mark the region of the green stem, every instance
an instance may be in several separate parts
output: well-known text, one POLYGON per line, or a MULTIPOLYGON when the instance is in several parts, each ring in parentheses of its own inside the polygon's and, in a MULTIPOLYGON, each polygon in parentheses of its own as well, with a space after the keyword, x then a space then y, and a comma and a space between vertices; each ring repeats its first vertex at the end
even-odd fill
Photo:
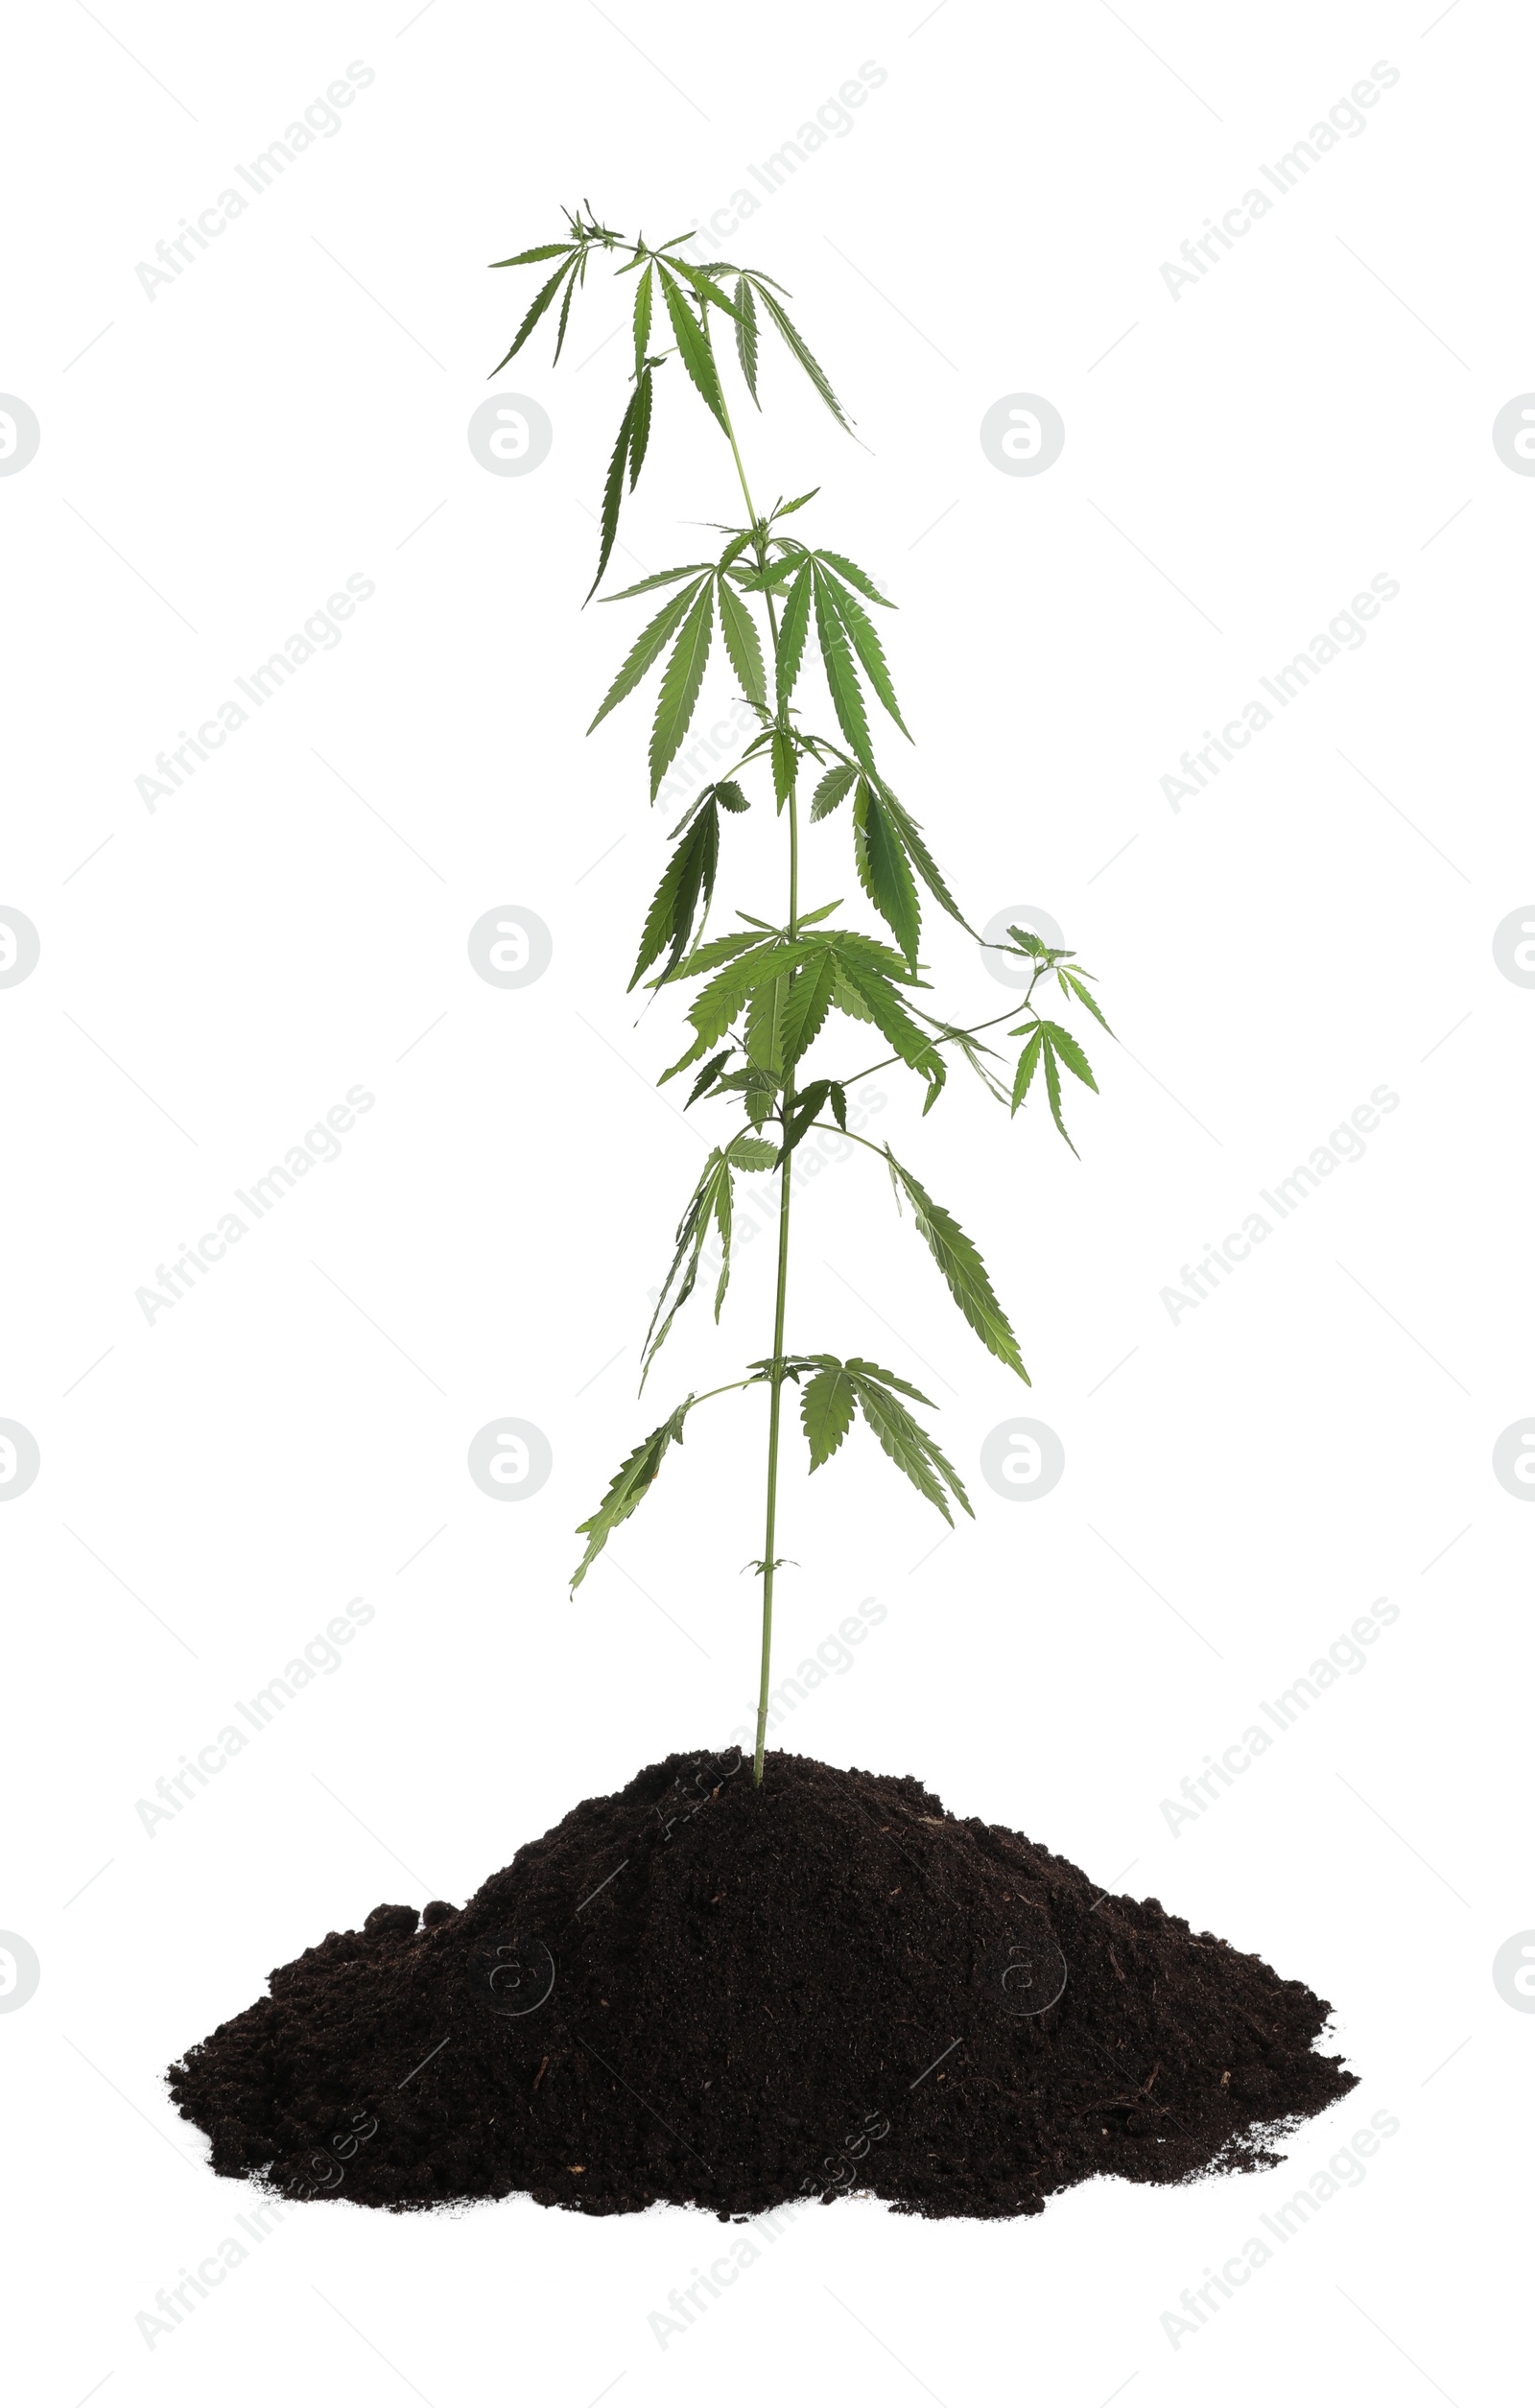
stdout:
MULTIPOLYGON (((784 1376, 779 1366, 784 1353, 792 1165, 787 1149, 781 1169, 777 1265, 768 1453, 760 1683, 753 1766, 754 1787, 763 1782, 766 1729, 769 1689, 774 1583, 778 1470, 784 1376)), ((798 863, 797 761, 791 767, 788 799, 790 845, 789 935, 791 941, 797 930, 798 863)), ((760 525, 727 410, 726 430, 752 528, 760 525)), ((765 588, 775 672, 779 643, 778 622, 771 590, 765 588)), ((781 1124, 787 1141, 793 1106, 793 1089, 787 1082, 781 1096, 781 1124)), ((759 531, 755 549, 764 578, 768 566, 766 540, 759 531)), ((774 1014, 773 1049, 776 1053, 779 1014, 774 1014)))

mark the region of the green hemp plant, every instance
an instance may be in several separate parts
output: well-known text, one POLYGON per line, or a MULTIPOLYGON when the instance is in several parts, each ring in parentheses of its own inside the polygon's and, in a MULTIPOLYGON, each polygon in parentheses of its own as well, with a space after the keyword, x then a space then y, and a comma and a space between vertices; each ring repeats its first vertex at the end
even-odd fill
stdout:
POLYGON ((784 288, 759 271, 720 261, 697 267, 680 254, 689 233, 653 247, 599 224, 586 206, 567 215, 567 235, 494 265, 554 264, 493 375, 515 357, 558 300, 556 363, 592 259, 606 253, 634 283, 629 392, 606 476, 594 593, 608 568, 626 491, 634 491, 647 455, 658 378, 676 360, 669 387, 692 388, 730 449, 745 519, 721 526, 719 556, 660 571, 605 601, 672 589, 634 643, 590 724, 594 729, 664 658, 648 758, 652 804, 694 720, 718 620, 728 666, 757 723, 729 772, 703 786, 671 834, 677 840, 646 916, 629 988, 697 984, 687 1013, 693 1038, 659 1084, 697 1067, 686 1106, 720 1100, 742 1116, 740 1127, 710 1154, 676 1228, 676 1251, 646 1338, 641 1385, 695 1284, 712 1229, 722 1258, 714 1305, 717 1322, 730 1277, 733 1189, 738 1174, 780 1174, 772 1350, 726 1386, 688 1395, 627 1456, 580 1533, 587 1541, 573 1591, 617 1526, 641 1504, 694 1409, 713 1397, 760 1384, 768 1394, 762 1603, 761 1676, 753 1777, 761 1784, 768 1693, 784 1388, 794 1383, 813 1473, 832 1457, 860 1411, 887 1455, 951 1523, 950 1498, 971 1512, 960 1477, 907 1404, 932 1405, 911 1383, 867 1359, 785 1351, 793 1153, 811 1130, 834 1127, 881 1158, 965 1318, 989 1352, 1027 1383, 1016 1337, 972 1240, 892 1152, 847 1130, 847 1089, 881 1069, 903 1064, 925 1085, 924 1115, 943 1092, 951 1049, 1015 1115, 1041 1074, 1050 1111, 1065 1142, 1061 1071, 1097 1087, 1079 1040, 1032 1002, 1042 980, 1109 1027, 1073 954, 1015 926, 995 950, 1029 965, 1027 995, 995 1020, 963 1029, 922 1009, 921 887, 976 941, 918 828, 878 765, 864 686, 909 742, 880 636, 864 603, 891 607, 865 573, 841 552, 809 545, 787 524, 816 498, 818 487, 760 512, 750 491, 725 393, 714 327, 729 328, 744 391, 758 408, 759 332, 765 319, 844 432, 852 427, 824 372, 784 309, 784 288), (704 937, 718 879, 723 819, 752 807, 742 777, 763 771, 787 835, 787 909, 780 920, 738 910, 739 932, 704 937), (816 827, 846 803, 856 881, 888 934, 878 936, 840 924, 840 900, 801 906, 801 779, 815 778, 807 817, 816 827), (807 1059, 848 1022, 873 1027, 888 1052, 852 1074, 807 1059), (1009 1085, 1000 1082, 980 1032, 1021 1012, 1022 1048, 1009 1085), (836 736, 817 724, 825 710, 796 705, 813 629, 836 736))

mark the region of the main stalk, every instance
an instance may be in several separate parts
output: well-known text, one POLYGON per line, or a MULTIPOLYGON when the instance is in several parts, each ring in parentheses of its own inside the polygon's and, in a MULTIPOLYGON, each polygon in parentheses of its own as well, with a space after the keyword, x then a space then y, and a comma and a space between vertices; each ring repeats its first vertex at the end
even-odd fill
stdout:
MULTIPOLYGON (((791 1195, 791 1160, 787 1145, 794 1102, 791 1084, 786 1081, 781 1096, 780 1122, 785 1148, 781 1168, 774 1322, 769 1381, 770 1392, 764 1550, 761 1668, 753 1766, 754 1786, 762 1786, 769 1689, 776 1539, 777 1490, 784 1379, 783 1368, 791 1195)), ((791 940, 797 931, 798 841, 797 817, 797 764, 791 753, 788 798, 790 851, 788 932, 791 940)), ((766 578, 768 555, 727 410, 726 428, 754 538, 759 565, 766 578)), ((779 631, 772 593, 765 584, 772 650, 775 694, 779 631)), ((778 1058, 781 1007, 774 1006, 771 1059, 778 1058)))

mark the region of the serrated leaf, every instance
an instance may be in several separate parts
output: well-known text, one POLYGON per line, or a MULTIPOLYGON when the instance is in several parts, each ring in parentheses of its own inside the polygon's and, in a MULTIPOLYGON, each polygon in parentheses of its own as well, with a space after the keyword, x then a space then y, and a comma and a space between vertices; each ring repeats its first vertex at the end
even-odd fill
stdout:
POLYGON ((637 638, 587 731, 589 735, 616 705, 632 691, 667 645, 674 629, 682 623, 699 589, 697 582, 670 600, 637 638))
POLYGON ((845 431, 851 432, 851 425, 818 363, 776 298, 769 280, 755 274, 749 279, 761 296, 765 308, 791 352, 809 377, 815 389, 845 431))
POLYGON ((871 621, 852 593, 836 578, 825 574, 817 564, 817 588, 824 586, 852 641, 853 647, 873 689, 897 725, 911 740, 898 706, 880 638, 871 621))
POLYGON ((866 597, 887 608, 895 607, 862 569, 845 556, 822 548, 816 555, 866 597))
POLYGON ((724 1066, 730 1059, 735 1050, 733 1046, 728 1046, 704 1064, 682 1108, 687 1109, 715 1086, 724 1066))
POLYGON ((726 1150, 727 1157, 734 1168, 749 1173, 762 1173, 771 1169, 777 1157, 778 1148, 768 1141, 742 1136, 733 1139, 726 1150))
POLYGON ((602 514, 600 555, 597 570, 586 597, 587 602, 602 578, 615 541, 623 495, 624 478, 638 410, 639 396, 637 388, 624 413, 605 482, 602 514))
POLYGON ((636 379, 644 371, 649 338, 652 311, 652 269, 649 261, 636 284, 633 313, 633 333, 636 379))
POLYGON ((1038 1067, 1042 1052, 1043 1037, 1037 1027, 1021 1051, 1014 1081, 1011 1099, 1011 1112, 1015 1114, 1024 1101, 1038 1067))
POLYGON ((737 316, 736 307, 706 268, 695 267, 680 257, 672 257, 668 265, 685 278, 701 296, 732 318, 737 316))
POLYGON ((628 986, 630 992, 670 941, 672 952, 662 979, 673 977, 688 949, 700 898, 706 913, 713 895, 719 857, 719 818, 712 798, 669 861, 647 916, 635 965, 628 986))
POLYGON ((819 821, 835 810, 860 775, 855 764, 838 763, 826 771, 815 788, 812 798, 810 815, 812 822, 819 821))
POLYGON ((789 987, 787 977, 772 977, 754 988, 747 999, 744 1042, 746 1053, 753 1065, 776 1084, 782 1076, 781 1036, 783 1014, 789 987))
POLYGON ((727 1030, 752 990, 801 966, 819 947, 816 939, 787 944, 775 938, 758 941, 721 968, 694 1001, 688 1017, 706 1044, 712 1044, 727 1030))
POLYGON ((912 1206, 916 1225, 933 1256, 958 1308, 988 1351, 1028 1382, 1010 1323, 996 1297, 978 1249, 946 1209, 934 1203, 921 1185, 886 1147, 886 1159, 912 1206))
POLYGON ((715 1296, 714 1318, 718 1326, 730 1277, 733 1220, 733 1179, 729 1166, 730 1158, 727 1153, 727 1167, 716 1189, 714 1200, 714 1217, 719 1234, 721 1256, 720 1269, 715 1296))
POLYGON ((795 513, 813 500, 821 489, 816 486, 786 503, 780 503, 771 513, 771 518, 774 522, 784 516, 795 513))
POLYGON ((800 1410, 802 1425, 809 1447, 811 1472, 821 1467, 838 1451, 851 1427, 857 1404, 856 1384, 840 1362, 817 1371, 802 1391, 800 1410))
POLYGON ((574 272, 567 281, 559 317, 554 364, 557 366, 561 355, 568 326, 574 293, 579 280, 574 272))
POLYGON ((1042 1025, 1039 1034, 1043 1043, 1043 1058, 1047 1093, 1051 1114, 1058 1131, 1074 1154, 1077 1150, 1067 1132, 1062 1115, 1060 1075, 1055 1048, 1048 1030, 1042 1025))
POLYGON ((711 1222, 716 1216, 720 1188, 730 1184, 732 1173, 724 1153, 717 1147, 711 1151, 675 1231, 675 1252, 656 1303, 642 1352, 642 1391, 650 1367, 677 1315, 693 1292, 711 1222))
POLYGON ((682 1443, 684 1422, 694 1401, 692 1394, 626 1457, 614 1476, 597 1511, 578 1527, 578 1534, 587 1537, 587 1548, 569 1584, 573 1594, 614 1529, 638 1508, 657 1475, 663 1458, 672 1443, 682 1443))
POLYGON ((793 789, 794 779, 795 756, 792 744, 782 729, 775 727, 771 733, 771 764, 776 806, 780 811, 793 789))
POLYGON ((822 578, 816 574, 814 580, 815 612, 822 662, 838 723, 850 746, 866 770, 873 771, 873 760, 865 711, 846 629, 828 595, 822 578))
POLYGON ((909 855, 929 889, 946 911, 970 933, 974 934, 949 889, 921 835, 919 827, 884 780, 876 781, 881 799, 889 813, 909 855))
POLYGON ((629 447, 629 491, 633 491, 637 484, 648 447, 651 419, 652 392, 652 371, 648 367, 639 375, 635 390, 629 447))
POLYGON ((683 578, 711 573, 715 564, 707 562, 685 564, 661 572, 651 574, 629 587, 602 598, 601 606, 634 597, 666 584, 675 582, 683 578))
POLYGON ((795 977, 785 1006, 781 1035, 783 1067, 787 1076, 813 1043, 824 1024, 834 1000, 838 977, 837 956, 829 947, 795 977))
POLYGON ((824 1078, 812 1083, 796 1097, 793 1109, 788 1120, 780 1157, 794 1150, 812 1123, 815 1121, 828 1097, 831 1083, 824 1078))
POLYGON ((778 637, 776 655, 776 702, 780 713, 786 709, 797 679, 803 656, 810 614, 812 580, 811 566, 807 563, 799 572, 786 601, 783 619, 778 637))
POLYGON ((706 325, 699 322, 668 267, 658 266, 662 288, 679 354, 688 374, 721 428, 729 435, 729 423, 706 325))
POLYGON ((553 300, 563 279, 574 271, 576 257, 567 257, 534 296, 508 351, 490 373, 493 377, 515 357, 553 300))
POLYGON ((886 1384, 889 1375, 877 1378, 874 1366, 865 1366, 853 1357, 845 1367, 855 1381, 860 1409, 888 1456, 953 1526, 945 1481, 967 1515, 971 1510, 961 1481, 928 1432, 922 1429, 891 1390, 896 1383, 886 1384))
POLYGON ((1047 1042, 1075 1076, 1097 1093, 1097 1083, 1087 1059, 1078 1042, 1071 1032, 1052 1021, 1042 1021, 1041 1026, 1047 1042))
POLYGON ((767 692, 763 656, 758 630, 750 612, 722 576, 717 578, 717 593, 726 650, 748 700, 766 709, 767 692))
POLYGON ((666 1084, 673 1077, 694 1065, 707 1050, 709 1040, 697 1035, 683 1054, 661 1074, 656 1083, 658 1087, 666 1084))
POLYGON ((558 255, 567 255, 579 248, 575 243, 558 242, 535 247, 505 260, 489 264, 493 268, 507 268, 537 263, 558 255))
POLYGON ((704 581, 679 633, 661 683, 649 746, 650 798, 653 803, 667 771, 684 741, 696 708, 712 638, 714 589, 712 578, 704 581))
POLYGON ((679 967, 678 977, 684 979, 702 975, 749 949, 761 940, 748 933, 735 933, 710 940, 695 948, 679 967))
POLYGON ((860 779, 854 807, 855 866, 864 892, 890 928, 909 963, 915 966, 920 932, 920 907, 910 867, 893 823, 865 779, 860 779))
POLYGON ((755 305, 750 287, 744 277, 738 279, 734 292, 737 307, 735 331, 738 358, 748 391, 755 405, 760 409, 757 390, 758 333, 755 305))
POLYGON ((887 944, 859 930, 839 930, 832 933, 843 956, 854 962, 873 968, 888 979, 902 984, 926 986, 927 982, 916 976, 911 966, 887 944))
POLYGON ((947 1077, 947 1068, 933 1042, 908 1014, 893 985, 882 973, 843 957, 840 962, 842 983, 852 988, 867 1007, 869 1015, 899 1058, 929 1081, 930 1097, 940 1091, 947 1077))
POLYGON ((847 1108, 845 1089, 840 1082, 834 1081, 829 1084, 829 1097, 834 1116, 839 1128, 845 1133, 847 1125, 847 1108))
POLYGON ((769 563, 765 573, 759 566, 748 569, 737 568, 733 573, 743 591, 770 591, 781 588, 796 571, 799 564, 798 554, 786 554, 769 563))
POLYGON ((1060 974, 1071 989, 1110 1035, 1114 1033, 1095 998, 1076 973, 1063 970, 1060 974))
POLYGON ((875 1015, 855 987, 838 974, 834 990, 834 1003, 838 1010, 854 1021, 871 1026, 875 1025, 875 1015))
POLYGON ((740 814, 750 809, 749 799, 736 780, 724 780, 718 784, 714 791, 720 804, 730 813, 740 814))

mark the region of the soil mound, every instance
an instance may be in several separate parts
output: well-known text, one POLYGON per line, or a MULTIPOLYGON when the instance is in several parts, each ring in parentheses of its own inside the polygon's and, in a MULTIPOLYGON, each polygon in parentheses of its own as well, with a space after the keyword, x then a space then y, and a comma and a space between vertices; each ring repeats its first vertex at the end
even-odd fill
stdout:
POLYGON ((795 2197, 867 2191, 910 2213, 993 2217, 1040 2212, 1047 2196, 1098 2174, 1160 2184, 1274 2162, 1273 2139, 1348 2092, 1358 2078, 1312 2048, 1332 2010, 1307 1988, 1146 1901, 1106 1895, 1077 1868, 1016 1832, 952 1814, 919 1783, 771 1753, 761 1792, 736 1756, 673 1755, 610 1796, 585 1801, 490 1878, 464 1907, 383 1905, 270 1974, 271 1992, 198 2044, 170 2072, 172 2097, 210 2139, 213 2169, 292 2197, 333 2197, 398 2210, 521 2193, 595 2215, 690 2203, 726 2216, 759 2213, 795 2197))

